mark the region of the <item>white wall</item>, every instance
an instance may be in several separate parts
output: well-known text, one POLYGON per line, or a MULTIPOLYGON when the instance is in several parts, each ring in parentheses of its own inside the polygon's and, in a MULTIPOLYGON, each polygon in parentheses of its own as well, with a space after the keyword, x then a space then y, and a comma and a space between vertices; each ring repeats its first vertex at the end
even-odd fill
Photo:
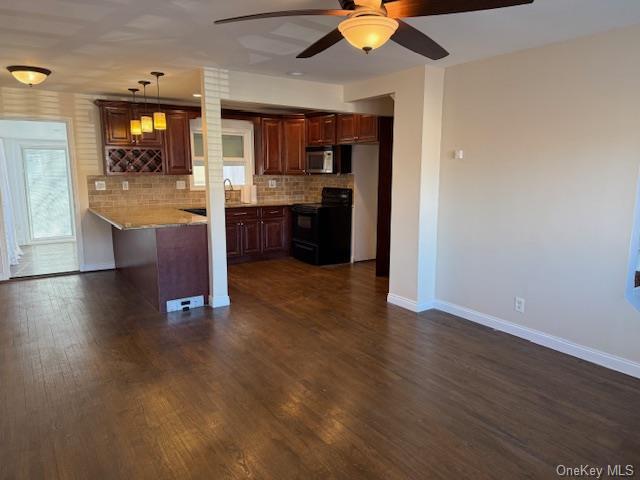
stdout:
POLYGON ((378 191, 379 146, 375 145, 354 145, 353 149, 352 162, 352 170, 354 177, 353 245, 352 254, 354 262, 376 259, 378 191))
POLYGON ((640 315, 624 298, 635 196, 640 162, 640 58, 637 51, 640 44, 639 27, 513 54, 451 68, 446 71, 438 247, 437 296, 440 300, 503 319, 514 324, 636 362, 640 362, 640 315), (514 296, 526 298, 526 314, 514 313, 514 296), (465 149, 465 160, 452 160, 453 149, 465 149))
POLYGON ((393 115, 392 102, 384 98, 370 98, 364 101, 353 102, 345 98, 343 85, 323 83, 291 78, 291 79, 244 72, 219 70, 229 80, 222 94, 226 100, 243 103, 302 108, 313 110, 368 113, 379 115, 393 115))
POLYGON ((424 66, 345 86, 345 100, 352 101, 394 94, 394 131, 390 262, 389 301, 414 311, 422 311, 431 307, 435 298, 436 249, 439 171, 440 165, 441 128, 444 70, 428 66, 424 66))
POLYGON ((47 91, 39 88, 5 88, 0 88, 0 119, 56 120, 65 121, 69 126, 69 145, 72 167, 74 174, 73 180, 77 198, 77 219, 81 229, 83 241, 79 246, 80 250, 81 269, 89 270, 113 267, 114 262, 110 228, 106 223, 88 212, 88 197, 86 177, 90 175, 98 175, 103 173, 102 161, 99 116, 98 109, 93 103, 95 97, 88 95, 47 91))

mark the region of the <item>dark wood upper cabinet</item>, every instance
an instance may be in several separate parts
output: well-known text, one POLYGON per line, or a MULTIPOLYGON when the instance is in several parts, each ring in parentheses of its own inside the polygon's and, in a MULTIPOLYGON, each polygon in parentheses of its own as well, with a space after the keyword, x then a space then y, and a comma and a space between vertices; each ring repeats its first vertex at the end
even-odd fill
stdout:
POLYGON ((337 116, 337 143, 342 144, 369 143, 374 143, 378 141, 378 117, 374 115, 346 114, 341 114, 337 116))
POLYGON ((337 144, 349 144, 356 143, 358 139, 357 115, 353 114, 339 114, 337 117, 337 144))
POLYGON ((280 175, 284 173, 283 164, 282 146, 283 128, 283 121, 279 118, 262 118, 262 143, 263 147, 262 158, 262 167, 260 173, 266 175, 280 175))
POLYGON ((105 106, 101 108, 101 117, 103 129, 103 141, 105 145, 119 145, 128 146, 132 144, 132 139, 130 127, 131 114, 131 110, 128 104, 124 103, 120 105, 105 106))
POLYGON ((146 110, 144 104, 119 101, 95 100, 101 113, 103 145, 105 156, 105 174, 110 175, 164 174, 181 175, 188 175, 192 172, 190 120, 200 116, 200 108, 196 107, 149 104, 146 110), (156 130, 138 135, 131 135, 130 126, 131 119, 140 117, 145 114, 153 118, 153 112, 159 109, 165 113, 167 120, 167 129, 163 131, 156 130))
POLYGON ((360 143, 369 143, 378 141, 378 117, 374 115, 358 115, 358 130, 357 141, 360 143))
POLYGON ((310 146, 315 146, 322 145, 323 137, 322 126, 322 122, 320 117, 311 117, 306 120, 307 136, 307 144, 310 146))
POLYGON ((189 120, 193 117, 188 111, 178 110, 165 110, 167 128, 165 132, 165 151, 166 173, 170 175, 189 175, 192 171, 192 166, 190 140, 190 128, 189 120))
POLYGON ((336 142, 336 115, 332 114, 328 115, 321 115, 309 117, 307 119, 307 145, 312 146, 317 146, 334 145, 336 142))
POLYGON ((282 123, 283 125, 283 155, 284 173, 287 175, 303 175, 305 171, 306 135, 306 122, 304 118, 295 118, 293 119, 284 119, 282 123))

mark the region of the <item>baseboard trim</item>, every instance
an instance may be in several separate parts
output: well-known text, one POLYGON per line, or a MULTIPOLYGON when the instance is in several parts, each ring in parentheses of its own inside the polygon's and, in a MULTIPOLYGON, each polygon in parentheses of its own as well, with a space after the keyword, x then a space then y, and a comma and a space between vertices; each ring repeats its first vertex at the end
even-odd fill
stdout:
POLYGON ((115 263, 105 263, 103 264, 84 264, 80 266, 80 271, 84 273, 85 272, 112 270, 116 268, 115 263))
POLYGON ((623 373, 636 378, 640 378, 640 364, 614 355, 568 341, 568 340, 510 322, 502 319, 451 303, 437 300, 433 303, 433 308, 462 318, 515 336, 545 347, 570 355, 600 366, 623 373))
POLYGON ((219 296, 217 297, 209 296, 209 306, 212 308, 216 308, 225 307, 230 305, 230 297, 227 295, 223 296, 219 296))
POLYGON ((400 307, 406 309, 415 313, 423 312, 433 308, 433 302, 424 302, 420 303, 392 293, 388 293, 387 298, 387 302, 400 307))

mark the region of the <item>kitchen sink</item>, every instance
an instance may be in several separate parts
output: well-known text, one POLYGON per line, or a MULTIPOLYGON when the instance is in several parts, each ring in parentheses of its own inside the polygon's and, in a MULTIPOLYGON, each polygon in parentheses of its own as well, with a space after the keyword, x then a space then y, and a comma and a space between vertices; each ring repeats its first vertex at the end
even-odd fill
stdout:
POLYGON ((197 215, 204 216, 206 217, 207 215, 207 210, 204 208, 195 208, 191 209, 182 209, 182 211, 183 211, 197 215))

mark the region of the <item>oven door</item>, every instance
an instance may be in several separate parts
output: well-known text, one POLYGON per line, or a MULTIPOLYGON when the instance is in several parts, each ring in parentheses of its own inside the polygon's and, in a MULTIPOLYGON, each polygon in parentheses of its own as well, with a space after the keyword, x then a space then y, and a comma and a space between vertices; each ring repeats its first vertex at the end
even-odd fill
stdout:
POLYGON ((313 244, 317 244, 318 240, 318 212, 309 210, 293 208, 292 212, 293 234, 292 239, 313 244))

